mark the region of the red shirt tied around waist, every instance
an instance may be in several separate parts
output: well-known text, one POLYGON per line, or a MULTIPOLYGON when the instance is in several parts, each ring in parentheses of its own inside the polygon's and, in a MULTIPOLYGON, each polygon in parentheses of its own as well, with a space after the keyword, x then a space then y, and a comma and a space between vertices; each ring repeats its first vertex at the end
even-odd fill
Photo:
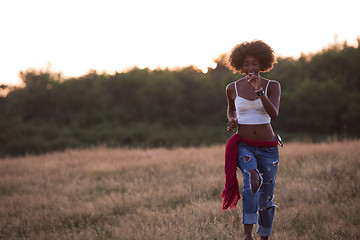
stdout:
POLYGON ((239 187, 236 172, 237 168, 238 146, 239 140, 247 144, 257 147, 275 147, 279 144, 277 140, 271 141, 259 141, 241 138, 238 134, 235 134, 231 137, 230 137, 226 144, 225 153, 225 184, 223 192, 221 196, 223 200, 223 204, 222 209, 225 210, 230 207, 230 209, 235 209, 238 201, 241 197, 239 191, 239 187))
POLYGON ((236 174, 237 165, 237 161, 238 149, 237 151, 238 143, 241 139, 238 134, 235 134, 227 141, 225 151, 225 184, 223 192, 221 196, 223 200, 223 205, 222 209, 225 210, 229 207, 231 209, 235 209, 237 203, 240 198, 238 182, 236 174))

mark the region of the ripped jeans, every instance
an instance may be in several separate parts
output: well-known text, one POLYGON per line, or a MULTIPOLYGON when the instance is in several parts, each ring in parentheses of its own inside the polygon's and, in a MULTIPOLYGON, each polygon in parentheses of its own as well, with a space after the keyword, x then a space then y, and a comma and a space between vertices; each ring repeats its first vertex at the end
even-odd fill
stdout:
POLYGON ((254 224, 258 223, 257 233, 262 236, 271 236, 272 226, 276 206, 273 202, 273 196, 276 179, 276 176, 279 163, 279 158, 278 147, 266 148, 261 148, 246 144, 242 142, 239 142, 238 149, 238 158, 237 163, 242 173, 244 184, 244 188, 242 194, 242 200, 243 224, 254 224), (254 169, 258 174, 260 182, 259 187, 254 194, 252 190, 250 170, 254 169))

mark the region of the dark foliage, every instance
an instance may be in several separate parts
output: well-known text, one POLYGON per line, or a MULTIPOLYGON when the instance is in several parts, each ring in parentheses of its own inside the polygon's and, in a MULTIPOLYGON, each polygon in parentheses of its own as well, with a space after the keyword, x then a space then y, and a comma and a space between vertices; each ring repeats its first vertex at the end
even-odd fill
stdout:
MULTIPOLYGON (((105 144, 109 146, 150 147, 196 146, 220 143, 224 143, 231 134, 226 132, 226 109, 225 86, 240 77, 227 70, 223 56, 218 59, 216 69, 211 69, 205 74, 192 67, 176 70, 154 70, 133 68, 129 71, 112 75, 104 74, 99 75, 94 70, 84 76, 63 80, 60 74, 30 70, 21 74, 26 87, 13 88, 6 96, 0 98, 0 156, 19 155, 29 153, 41 153, 68 148, 83 147, 105 144)), ((263 75, 267 78, 278 80, 282 86, 282 94, 279 118, 273 121, 274 128, 288 139, 301 134, 307 134, 311 136, 322 136, 331 135, 359 137, 360 101, 360 47, 344 46, 333 46, 312 56, 303 56, 298 59, 280 58, 272 71, 263 75)))

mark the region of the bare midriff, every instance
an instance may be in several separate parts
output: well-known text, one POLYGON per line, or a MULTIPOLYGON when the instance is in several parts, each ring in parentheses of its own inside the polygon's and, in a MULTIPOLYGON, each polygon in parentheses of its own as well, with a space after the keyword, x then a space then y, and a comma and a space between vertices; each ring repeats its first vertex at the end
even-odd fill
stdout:
POLYGON ((237 134, 242 138, 250 139, 251 140, 270 141, 274 139, 275 135, 273 131, 272 127, 270 124, 266 124, 248 125, 240 124, 239 126, 238 124, 237 134))

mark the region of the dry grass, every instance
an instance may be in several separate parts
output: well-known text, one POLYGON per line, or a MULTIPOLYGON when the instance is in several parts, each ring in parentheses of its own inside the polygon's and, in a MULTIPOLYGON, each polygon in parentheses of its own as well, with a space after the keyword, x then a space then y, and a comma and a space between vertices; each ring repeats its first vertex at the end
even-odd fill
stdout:
MULTIPOLYGON (((241 224, 241 203, 235 211, 222 211, 220 195, 224 184, 224 146, 193 148, 139 150, 96 148, 89 150, 71 150, 61 153, 5 159, 0 161, 0 239, 242 239, 243 232, 241 224)), ((360 141, 347 141, 322 144, 303 144, 290 143, 280 150, 280 165, 274 201, 279 207, 276 214, 272 239, 360 239, 360 197, 359 193, 360 167, 360 141)), ((238 176, 241 183, 240 172, 238 176)))

